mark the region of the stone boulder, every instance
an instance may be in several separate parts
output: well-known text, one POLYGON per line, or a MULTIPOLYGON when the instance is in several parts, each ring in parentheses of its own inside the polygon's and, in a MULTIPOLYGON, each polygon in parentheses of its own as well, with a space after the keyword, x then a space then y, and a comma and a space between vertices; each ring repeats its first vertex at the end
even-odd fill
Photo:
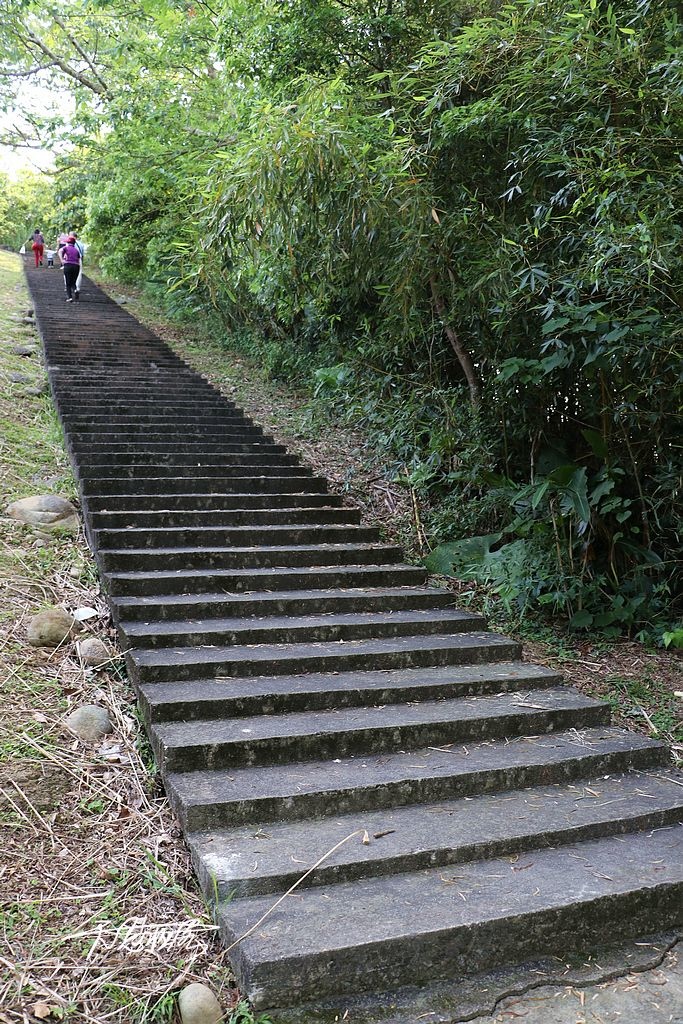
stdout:
POLYGON ((61 607, 54 607, 43 610, 32 617, 28 624, 27 635, 29 643, 35 647, 57 647, 80 628, 75 619, 61 607))
POLYGON ((77 533, 79 526, 78 516, 75 508, 70 501, 60 496, 52 494, 43 494, 25 498, 12 502, 7 509, 7 514, 13 518, 48 533, 56 532, 77 533))
POLYGON ((99 667, 108 662, 112 656, 106 645, 98 637, 90 637, 81 641, 78 645, 78 652, 82 662, 88 666, 99 667))
POLYGON ((64 721, 64 725, 84 742, 94 742, 113 731, 113 727, 106 709, 95 705, 82 705, 69 714, 64 721))
POLYGON ((178 1005, 182 1024, 216 1024, 223 1019, 222 1009, 216 997, 208 986, 200 983, 192 983, 181 990, 178 999, 178 1005))

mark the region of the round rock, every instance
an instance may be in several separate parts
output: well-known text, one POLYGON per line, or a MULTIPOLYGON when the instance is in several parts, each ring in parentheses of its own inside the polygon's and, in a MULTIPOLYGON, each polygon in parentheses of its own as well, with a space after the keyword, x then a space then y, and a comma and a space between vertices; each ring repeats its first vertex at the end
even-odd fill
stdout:
POLYGON ((82 740, 86 742, 93 742, 112 732, 113 728, 107 712, 104 708, 94 705, 83 705, 70 713, 64 721, 65 726, 82 740))
POLYGON ((78 645, 78 650, 80 658, 85 665, 95 667, 99 667, 109 661, 111 657, 109 650, 105 644, 97 637, 92 637, 82 640, 78 645))
POLYGON ((182 1024, 216 1024, 223 1019, 222 1009, 216 997, 208 986, 200 983, 193 983, 181 990, 178 999, 178 1005, 182 1024))
POLYGON ((13 518, 44 531, 55 532, 78 532, 78 518, 76 510, 70 501, 60 496, 52 494, 43 494, 25 498, 12 502, 7 509, 7 514, 13 518))
POLYGON ((43 610, 32 617, 28 624, 27 635, 29 643, 35 647, 56 647, 60 644, 79 628, 74 618, 61 607, 54 607, 43 610))

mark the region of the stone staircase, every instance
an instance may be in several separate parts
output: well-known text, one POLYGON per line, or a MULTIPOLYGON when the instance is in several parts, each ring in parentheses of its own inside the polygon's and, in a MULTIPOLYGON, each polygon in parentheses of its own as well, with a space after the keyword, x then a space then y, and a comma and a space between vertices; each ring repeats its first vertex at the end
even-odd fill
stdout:
POLYGON ((313 474, 88 280, 79 305, 62 304, 59 275, 27 269, 53 392, 80 488, 85 522, 170 801, 185 833, 202 887, 216 914, 242 990, 257 1008, 282 1008, 327 1002, 331 1017, 312 1010, 306 1020, 339 1020, 357 995, 435 985, 545 956, 662 931, 680 923, 683 870, 682 787, 663 744, 610 726, 608 707, 565 685, 555 672, 521 662, 519 644, 487 630, 482 617, 455 609, 451 593, 430 585, 423 569, 408 564, 313 474), (306 874, 296 889, 271 912, 276 901, 306 874))

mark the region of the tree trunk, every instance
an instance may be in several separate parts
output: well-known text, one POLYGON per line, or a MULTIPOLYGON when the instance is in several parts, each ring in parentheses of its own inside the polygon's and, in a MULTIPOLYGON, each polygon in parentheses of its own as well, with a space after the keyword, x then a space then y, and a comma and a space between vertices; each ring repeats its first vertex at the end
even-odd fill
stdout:
POLYGON ((443 329, 463 371, 469 388, 471 404, 475 410, 479 408, 481 396, 480 381, 471 356, 462 343, 458 334, 447 322, 447 309, 444 301, 439 292, 435 276, 430 276, 430 283, 432 296, 436 312, 443 324, 443 329))

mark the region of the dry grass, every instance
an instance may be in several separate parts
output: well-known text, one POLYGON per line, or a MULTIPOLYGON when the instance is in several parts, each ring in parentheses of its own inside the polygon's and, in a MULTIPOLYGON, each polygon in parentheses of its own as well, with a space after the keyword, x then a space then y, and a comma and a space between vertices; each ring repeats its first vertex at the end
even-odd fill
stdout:
MULTIPOLYGON (((139 723, 133 694, 116 653, 115 639, 84 537, 41 540, 25 527, 4 516, 0 519, 0 848, 0 1022, 64 1020, 97 1024, 173 1021, 176 990, 193 980, 209 983, 229 1011, 239 998, 213 925, 193 879, 189 857, 162 791, 139 723), (83 668, 74 639, 51 651, 33 649, 26 641, 26 623, 33 613, 46 604, 59 604, 70 610, 88 605, 98 612, 84 627, 110 644, 115 657, 102 671, 83 668), (101 742, 88 747, 66 731, 62 723, 67 712, 85 702, 106 707, 115 730, 101 742)), ((15 497, 48 491, 74 497, 74 485, 48 400, 25 392, 45 375, 36 357, 13 356, 10 346, 36 338, 22 317, 29 304, 17 258, 0 252, 0 410, 2 506, 15 497), (29 377, 29 382, 10 380, 16 372, 29 377)))

